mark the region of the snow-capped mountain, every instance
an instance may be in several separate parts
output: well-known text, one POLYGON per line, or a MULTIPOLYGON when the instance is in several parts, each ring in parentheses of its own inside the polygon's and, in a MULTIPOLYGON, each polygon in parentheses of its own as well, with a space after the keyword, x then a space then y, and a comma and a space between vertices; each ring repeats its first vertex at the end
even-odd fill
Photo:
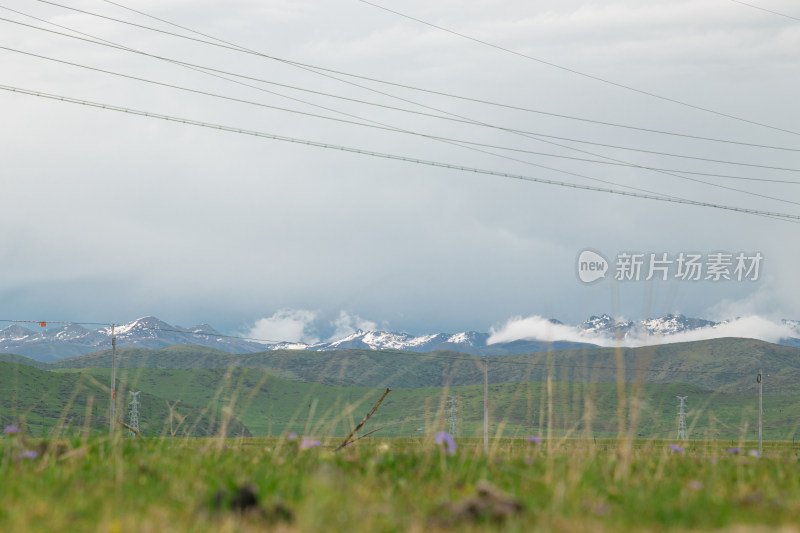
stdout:
MULTIPOLYGON (((17 324, 13 324, 0 331, 0 352, 13 353, 46 362, 108 349, 111 349, 111 325, 91 330, 77 324, 68 324, 61 326, 54 326, 38 331, 17 324)), ((114 327, 114 333, 117 339, 117 346, 121 348, 130 348, 134 347, 156 349, 177 344, 192 344, 211 347, 240 353, 262 351, 266 348, 263 344, 237 339, 222 335, 207 324, 186 328, 171 325, 154 317, 143 317, 126 324, 114 327)))
POLYGON ((615 337, 624 338, 632 336, 639 336, 643 334, 653 336, 666 336, 701 328, 714 327, 720 323, 697 318, 689 318, 682 315, 667 314, 666 316, 654 319, 650 318, 638 321, 618 321, 606 313, 600 316, 593 316, 578 327, 589 333, 598 334, 605 333, 615 337))
POLYGON ((600 344, 616 341, 629 346, 653 343, 698 340, 705 338, 732 337, 742 337, 755 338, 793 347, 800 347, 800 321, 782 319, 779 324, 759 317, 737 318, 720 322, 671 314, 659 318, 634 321, 617 320, 606 314, 594 316, 576 328, 587 335, 585 337, 590 343, 593 338, 600 344))
POLYGON ((269 346, 271 350, 287 349, 321 351, 345 349, 395 350, 420 352, 453 351, 478 355, 495 355, 511 353, 530 353, 548 350, 555 350, 579 347, 593 347, 591 344, 571 342, 551 342, 536 340, 521 340, 505 343, 487 344, 490 334, 471 331, 452 334, 443 333, 415 336, 405 333, 394 333, 379 331, 364 331, 360 330, 344 338, 330 342, 312 344, 292 343, 280 343, 269 346))
MULTIPOLYGON (((268 344, 222 335, 207 323, 188 328, 173 326, 154 317, 145 317, 115 327, 118 348, 134 347, 156 349, 177 344, 192 344, 216 348, 235 353, 248 353, 271 350, 299 350, 322 351, 346 349, 399 350, 420 352, 453 351, 478 355, 495 355, 609 345, 609 340, 624 341, 623 345, 637 345, 653 343, 665 338, 677 339, 688 332, 693 334, 719 329, 719 336, 740 336, 736 328, 723 329, 733 324, 669 314, 663 317, 634 321, 616 320, 608 314, 591 317, 579 326, 566 326, 553 318, 545 321, 554 326, 579 331, 578 335, 542 339, 535 336, 517 336, 507 341, 489 343, 491 334, 472 331, 456 333, 439 333, 417 336, 406 333, 359 330, 341 339, 313 344, 286 342, 268 344)), ((22 355, 44 362, 111 349, 111 326, 105 326, 98 329, 89 329, 79 324, 68 324, 35 330, 15 323, 0 331, 0 352, 22 355)), ((800 348, 800 320, 783 320, 779 326, 786 332, 777 343, 800 348)))

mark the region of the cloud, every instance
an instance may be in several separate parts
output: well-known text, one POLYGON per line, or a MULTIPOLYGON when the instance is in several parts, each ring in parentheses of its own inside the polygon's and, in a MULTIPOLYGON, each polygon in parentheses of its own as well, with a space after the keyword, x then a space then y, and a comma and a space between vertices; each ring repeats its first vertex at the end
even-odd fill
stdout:
POLYGON ((725 320, 712 326, 665 335, 654 335, 636 327, 623 337, 619 339, 607 332, 588 331, 576 326, 556 324, 541 316, 513 317, 500 327, 492 327, 486 344, 492 344, 517 340, 533 340, 553 342, 560 341, 589 343, 607 347, 619 346, 630 347, 735 337, 756 339, 777 344, 781 339, 800 336, 800 331, 787 324, 755 315, 725 320))
POLYGON ((561 324, 555 324, 548 319, 540 316, 532 316, 527 318, 515 317, 510 319, 500 328, 491 327, 490 336, 487 340, 487 344, 491 344, 519 340, 566 341, 598 344, 599 336, 591 334, 577 327, 561 324))
POLYGON ((338 317, 329 324, 335 328, 335 332, 329 337, 328 341, 333 341, 341 339, 354 333, 358 330, 369 331, 373 331, 378 329, 377 323, 363 318, 357 315, 352 315, 345 311, 341 310, 338 317))
POLYGON ((800 333, 792 329, 789 325, 780 323, 758 316, 748 316, 726 321, 715 326, 679 333, 668 337, 664 337, 662 342, 683 342, 731 337, 759 339, 767 342, 776 343, 782 338, 797 337, 800 333))
POLYGON ((257 319, 247 335, 250 338, 277 341, 302 342, 312 344, 320 341, 314 333, 315 329, 314 324, 317 315, 314 311, 284 308, 277 311, 270 317, 257 319))

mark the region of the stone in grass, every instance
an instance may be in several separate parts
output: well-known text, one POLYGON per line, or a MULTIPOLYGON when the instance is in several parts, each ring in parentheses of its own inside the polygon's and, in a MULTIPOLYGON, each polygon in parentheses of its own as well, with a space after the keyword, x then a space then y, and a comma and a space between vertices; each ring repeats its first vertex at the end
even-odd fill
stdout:
POLYGON ((272 522, 293 522, 294 515, 291 509, 279 503, 270 508, 266 509, 260 506, 256 487, 250 484, 237 487, 227 490, 219 490, 214 496, 212 500, 212 508, 216 511, 229 511, 238 513, 258 516, 272 522))
POLYGON ((485 480, 480 480, 476 486, 476 494, 458 501, 444 504, 438 507, 434 513, 433 519, 444 524, 451 524, 459 522, 488 520, 501 521, 523 511, 523 506, 521 502, 495 487, 485 480))

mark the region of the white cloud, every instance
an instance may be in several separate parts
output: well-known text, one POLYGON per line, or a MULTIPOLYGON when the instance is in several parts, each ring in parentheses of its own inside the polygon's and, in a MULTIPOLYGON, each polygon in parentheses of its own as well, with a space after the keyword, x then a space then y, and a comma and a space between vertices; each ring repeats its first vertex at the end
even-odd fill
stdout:
POLYGON ((517 317, 510 318, 505 324, 499 328, 492 327, 486 344, 491 344, 503 342, 510 342, 516 340, 537 340, 554 342, 559 341, 580 342, 598 344, 599 336, 591 335, 577 327, 552 323, 549 319, 539 316, 532 316, 527 318, 517 317))
POLYGON ((314 334, 314 321, 318 313, 312 311, 283 308, 277 311, 271 317, 258 319, 247 334, 249 338, 277 341, 301 342, 312 344, 320 341, 314 334))
POLYGON ((786 325, 758 316, 748 316, 734 319, 710 328, 702 328, 697 330, 684 332, 665 338, 664 342, 683 342, 727 337, 750 338, 775 343, 784 338, 798 336, 798 332, 786 325))
POLYGON ((329 324, 335 328, 335 330, 328 340, 333 341, 341 339, 354 333, 358 330, 367 331, 373 331, 378 329, 377 323, 364 319, 357 315, 352 315, 345 311, 341 310, 338 317, 329 324))

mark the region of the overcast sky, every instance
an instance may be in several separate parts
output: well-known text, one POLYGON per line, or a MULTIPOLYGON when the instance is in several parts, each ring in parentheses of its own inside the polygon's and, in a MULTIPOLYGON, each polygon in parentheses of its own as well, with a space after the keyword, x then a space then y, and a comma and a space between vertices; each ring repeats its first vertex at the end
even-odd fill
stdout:
MULTIPOLYGON (((277 340, 325 339, 363 327, 418 333, 496 329, 515 317, 552 317, 574 325, 600 312, 635 319, 675 312, 714 320, 755 314, 769 319, 800 318, 800 224, 769 217, 577 189, 315 147, 148 118, 2 90, 0 94, 0 222, 0 319, 124 322, 149 314, 183 326, 206 322, 227 333, 247 333, 277 340), (762 256, 757 279, 692 281, 676 278, 675 261, 667 279, 613 280, 620 253, 665 254, 673 261, 682 253, 762 256), (587 285, 577 277, 577 254, 589 247, 610 262, 606 278, 587 285)), ((727 0, 577 1, 378 1, 385 7, 523 55, 500 50, 354 0, 137 1, 125 6, 272 57, 345 73, 338 74, 192 41, 35 1, 7 0, 2 6, 63 26, 58 27, 3 9, 0 17, 72 35, 66 28, 134 50, 249 77, 224 79, 151 57, 0 21, 0 85, 314 142, 554 181, 678 198, 775 213, 800 215, 800 21, 727 0), (621 128, 452 98, 448 94, 589 120, 770 147, 763 148, 621 128), (20 54, 24 52, 263 105, 225 100, 20 54), (541 153, 578 158, 752 179, 666 174, 630 167, 546 156, 541 153), (492 145, 465 147, 430 136, 492 145), (379 79, 445 95, 379 83, 379 79), (416 111, 408 113, 353 100, 416 111)), ((204 40, 210 40, 100 0, 62 1, 71 7, 204 40)), ((786 0, 753 0, 751 4, 800 19, 797 3, 786 0)))

